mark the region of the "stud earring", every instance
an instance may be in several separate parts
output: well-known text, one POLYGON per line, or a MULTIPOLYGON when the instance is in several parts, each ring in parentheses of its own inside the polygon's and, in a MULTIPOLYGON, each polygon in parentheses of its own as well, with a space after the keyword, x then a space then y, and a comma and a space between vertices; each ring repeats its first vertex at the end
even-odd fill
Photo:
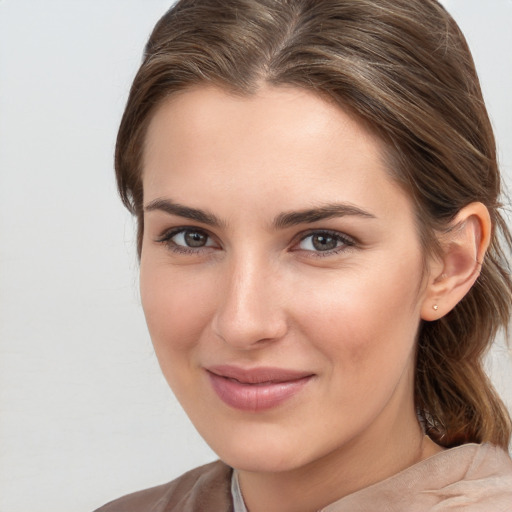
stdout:
POLYGON ((435 311, 438 311, 439 307, 437 304, 435 304, 432 306, 435 311))

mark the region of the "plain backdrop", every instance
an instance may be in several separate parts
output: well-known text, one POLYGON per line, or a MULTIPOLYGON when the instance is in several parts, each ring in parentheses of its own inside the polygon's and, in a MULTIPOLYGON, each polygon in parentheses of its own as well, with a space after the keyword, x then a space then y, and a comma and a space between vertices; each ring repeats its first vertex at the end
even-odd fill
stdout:
MULTIPOLYGON (((145 327, 137 289, 137 266, 134 244, 134 225, 117 198, 111 163, 116 132, 131 80, 137 68, 143 45, 155 21, 170 5, 165 0, 0 0, 0 512, 86 512, 124 493, 168 481, 189 468, 215 458, 183 414, 161 375, 145 327)), ((465 32, 474 54, 498 140, 503 171, 512 182, 512 30, 512 0, 444 0, 465 32)), ((488 363, 494 382, 512 407, 512 360, 503 343, 493 350, 488 363)))

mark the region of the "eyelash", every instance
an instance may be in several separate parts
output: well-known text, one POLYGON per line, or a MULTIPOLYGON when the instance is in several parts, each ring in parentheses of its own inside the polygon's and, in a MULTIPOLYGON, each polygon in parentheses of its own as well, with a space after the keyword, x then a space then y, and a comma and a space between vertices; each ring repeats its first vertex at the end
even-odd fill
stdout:
POLYGON ((338 254, 356 246, 357 243, 355 239, 343 233, 337 231, 327 230, 310 230, 309 232, 301 234, 297 245, 301 243, 310 237, 317 236, 325 236, 333 239, 338 243, 340 241, 341 245, 330 250, 322 251, 317 251, 298 249, 294 250, 301 250, 308 253, 310 257, 326 257, 338 254))
MULTIPOLYGON (((300 251, 308 253, 308 257, 326 257, 338 254, 347 250, 357 245, 356 239, 337 231, 327 230, 311 230, 299 235, 299 240, 295 242, 293 247, 297 246, 310 237, 317 236, 324 236, 334 239, 337 243, 341 242, 341 245, 330 250, 322 251, 318 251, 296 248, 291 251, 300 251)), ((204 251, 212 248, 212 246, 202 246, 194 248, 176 244, 172 239, 177 235, 188 232, 201 234, 211 240, 213 238, 207 231, 197 228, 185 226, 169 230, 156 239, 156 242, 163 244, 170 250, 178 254, 197 255, 204 251)))
POLYGON ((179 245, 174 242, 173 238, 179 234, 188 232, 200 234, 206 236, 209 240, 213 237, 205 230, 197 228, 183 226, 185 227, 174 228, 162 234, 156 241, 158 243, 164 244, 168 249, 176 253, 181 254, 197 255, 207 249, 209 249, 213 246, 204 246, 195 248, 179 245))

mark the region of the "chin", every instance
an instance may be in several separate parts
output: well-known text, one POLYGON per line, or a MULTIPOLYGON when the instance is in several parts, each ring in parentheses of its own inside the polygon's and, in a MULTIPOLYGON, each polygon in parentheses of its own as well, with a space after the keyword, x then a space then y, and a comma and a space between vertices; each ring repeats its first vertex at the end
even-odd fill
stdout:
POLYGON ((289 435, 285 437, 276 435, 263 429, 260 433, 251 433, 235 434, 223 439, 210 439, 206 434, 205 438, 212 449, 224 463, 241 471, 270 473, 290 471, 307 463, 304 451, 297 447, 295 443, 290 443, 289 435))
POLYGON ((254 446, 253 449, 242 449, 238 447, 234 449, 228 450, 224 453, 217 453, 225 463, 234 468, 241 471, 260 473, 275 473, 291 471, 303 465, 301 460, 296 459, 297 454, 292 454, 283 450, 277 451, 275 449, 258 446, 254 446))

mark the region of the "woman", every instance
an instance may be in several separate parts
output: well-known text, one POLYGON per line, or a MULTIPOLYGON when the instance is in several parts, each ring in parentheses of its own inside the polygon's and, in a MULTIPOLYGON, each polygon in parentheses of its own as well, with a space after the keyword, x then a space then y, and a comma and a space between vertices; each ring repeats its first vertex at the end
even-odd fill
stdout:
POLYGON ((483 372, 481 359, 499 329, 509 322, 512 286, 501 243, 512 240, 499 211, 500 179, 493 136, 469 50, 455 22, 435 0, 181 0, 158 22, 147 45, 144 60, 134 82, 118 135, 115 166, 123 203, 137 216, 142 304, 162 371, 191 420, 222 461, 193 470, 172 483, 130 495, 103 507, 101 511, 233 511, 512 510, 512 462, 506 452, 511 436, 511 418, 483 372))

